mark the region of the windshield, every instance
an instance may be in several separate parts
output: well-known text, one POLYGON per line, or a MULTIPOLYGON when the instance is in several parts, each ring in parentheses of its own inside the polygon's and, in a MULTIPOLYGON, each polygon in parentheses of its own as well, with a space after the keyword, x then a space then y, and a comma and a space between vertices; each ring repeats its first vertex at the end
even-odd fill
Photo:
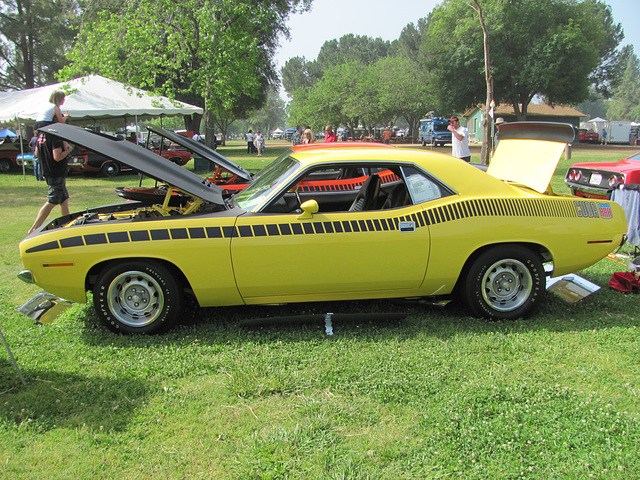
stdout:
POLYGON ((434 131, 442 132, 447 131, 448 124, 434 124, 434 131))
POLYGON ((257 174, 254 178, 253 182, 245 189, 237 193, 234 199, 236 205, 245 210, 250 211, 261 204, 272 192, 278 188, 282 182, 298 169, 300 163, 288 155, 291 152, 286 152, 257 174))

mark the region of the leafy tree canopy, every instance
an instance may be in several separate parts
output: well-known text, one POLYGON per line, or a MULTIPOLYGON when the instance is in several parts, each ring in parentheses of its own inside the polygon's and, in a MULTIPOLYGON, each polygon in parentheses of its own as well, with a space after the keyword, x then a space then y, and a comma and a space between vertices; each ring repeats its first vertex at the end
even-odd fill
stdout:
POLYGON ((323 76, 325 71, 333 67, 347 63, 355 62, 366 66, 375 63, 380 59, 388 55, 390 51, 390 42, 366 36, 348 34, 343 36, 338 40, 334 39, 324 42, 316 60, 308 60, 303 57, 295 57, 286 62, 282 70, 282 78, 285 91, 291 96, 295 90, 314 86, 323 76))
MULTIPOLYGON (((493 54, 491 71, 497 100, 512 104, 517 113, 522 108, 521 117, 526 117, 526 108, 535 95, 542 95, 550 103, 578 103, 588 98, 590 87, 595 84, 598 90, 607 93, 618 77, 620 56, 616 48, 623 37, 621 26, 614 23, 610 7, 600 0, 569 1, 561 0, 484 0, 481 2, 489 35, 489 40, 493 54)), ((448 97, 451 110, 462 110, 482 101, 484 74, 481 30, 474 12, 465 0, 446 0, 432 12, 427 37, 428 64, 437 76, 442 98, 448 97)))
POLYGON ((640 62, 637 56, 632 52, 633 48, 629 46, 629 53, 625 71, 619 84, 614 90, 612 99, 607 108, 607 115, 610 120, 631 121, 640 122, 640 62))
POLYGON ((70 56, 72 64, 62 72, 66 78, 88 73, 96 73, 174 98, 205 106, 208 110, 240 115, 260 106, 266 98, 267 85, 278 80, 273 64, 273 55, 280 35, 288 35, 285 21, 292 12, 307 10, 313 0, 186 0, 179 2, 168 0, 124 0, 111 4, 117 6, 116 11, 99 11, 95 22, 86 23, 70 56))
POLYGON ((78 21, 78 2, 71 0, 0 0, 0 90, 21 90, 54 83, 56 73, 67 63, 64 54, 71 46, 77 32, 75 26, 78 21))

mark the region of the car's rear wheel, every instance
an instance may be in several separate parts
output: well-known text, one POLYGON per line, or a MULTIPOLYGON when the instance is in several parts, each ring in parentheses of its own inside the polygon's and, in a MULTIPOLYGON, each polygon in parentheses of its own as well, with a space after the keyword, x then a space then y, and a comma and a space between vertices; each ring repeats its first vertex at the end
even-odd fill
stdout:
POLYGON ((109 177, 113 177, 117 176, 120 172, 120 168, 118 164, 110 161, 103 164, 100 171, 102 176, 109 177))
POLYGON ((120 333, 135 333, 154 334, 163 332, 175 323, 182 304, 182 293, 175 278, 168 269, 156 262, 150 261, 134 261, 115 264, 100 274, 94 287, 93 295, 94 305, 100 319, 108 329, 120 333))
POLYGON ((513 319, 527 316, 532 313, 539 303, 545 292, 545 275, 542 263, 539 257, 529 249, 516 245, 507 245, 492 248, 483 253, 474 261, 466 275, 463 287, 463 298, 466 305, 474 315, 488 318, 501 319, 513 319))

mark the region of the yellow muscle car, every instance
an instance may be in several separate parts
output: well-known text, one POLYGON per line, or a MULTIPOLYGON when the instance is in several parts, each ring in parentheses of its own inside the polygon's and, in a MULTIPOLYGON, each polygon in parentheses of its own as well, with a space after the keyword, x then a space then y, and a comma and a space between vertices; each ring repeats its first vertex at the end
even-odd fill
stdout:
POLYGON ((183 205, 127 202, 98 208, 55 219, 20 242, 20 254, 25 270, 19 275, 51 293, 73 302, 85 302, 90 290, 99 318, 114 332, 157 333, 168 329, 178 319, 184 295, 193 295, 201 307, 278 303, 416 297, 461 299, 473 315, 502 319, 524 317, 533 311, 545 293, 545 277, 568 274, 594 264, 620 245, 627 229, 624 211, 614 202, 553 194, 548 184, 566 144, 574 138, 571 125, 515 123, 501 130, 501 141, 487 173, 448 155, 421 150, 357 145, 303 145, 292 148, 255 176, 251 184, 231 198, 223 198, 220 187, 129 142, 117 142, 86 130, 58 123, 45 128, 47 133, 85 147, 126 164, 183 192, 183 205), (364 184, 331 188, 335 180, 352 178, 354 169, 368 176, 364 184), (328 179, 327 188, 303 188, 299 186, 328 179))

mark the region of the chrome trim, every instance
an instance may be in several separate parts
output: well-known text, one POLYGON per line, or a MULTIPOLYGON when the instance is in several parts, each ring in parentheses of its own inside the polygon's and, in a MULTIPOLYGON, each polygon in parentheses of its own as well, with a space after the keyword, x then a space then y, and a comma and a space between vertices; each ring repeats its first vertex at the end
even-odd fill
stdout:
POLYGON ((17 274, 17 278, 21 280, 26 283, 34 284, 35 282, 32 272, 28 270, 23 270, 17 274))

